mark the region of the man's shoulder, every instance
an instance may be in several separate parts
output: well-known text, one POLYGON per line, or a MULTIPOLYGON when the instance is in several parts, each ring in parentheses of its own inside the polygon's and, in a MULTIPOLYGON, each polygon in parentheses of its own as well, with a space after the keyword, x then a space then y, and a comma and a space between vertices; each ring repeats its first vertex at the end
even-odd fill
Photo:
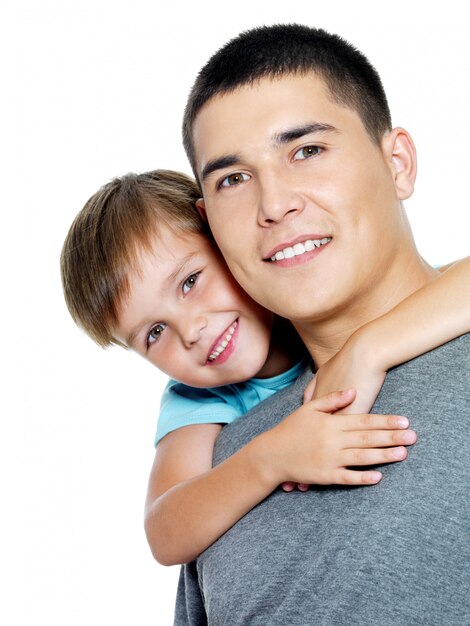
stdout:
MULTIPOLYGON (((470 332, 450 341, 407 362, 390 370, 389 375, 397 378, 406 378, 409 382, 410 376, 419 375, 431 375, 434 377, 441 377, 448 379, 452 377, 461 378, 460 374, 468 371, 470 367, 470 332)), ((467 378, 466 380, 467 384, 470 382, 467 378)))
POLYGON ((439 412, 441 415, 467 409, 470 402, 470 334, 465 334, 408 362, 394 368, 388 372, 381 392, 372 410, 377 413, 395 411, 401 411, 405 414, 425 411, 429 413, 439 412))
POLYGON ((289 386, 277 392, 258 404, 244 415, 223 428, 217 440, 214 455, 214 464, 219 462, 247 443, 256 436, 275 425, 275 424, 301 406, 304 389, 313 375, 310 362, 295 381, 289 386))

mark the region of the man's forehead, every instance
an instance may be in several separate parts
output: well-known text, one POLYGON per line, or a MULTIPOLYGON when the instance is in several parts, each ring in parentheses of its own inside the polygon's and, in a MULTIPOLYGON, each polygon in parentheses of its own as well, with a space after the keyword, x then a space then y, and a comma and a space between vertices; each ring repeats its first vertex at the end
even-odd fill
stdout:
MULTIPOLYGON (((334 117, 338 110, 345 110, 332 96, 323 78, 312 72, 302 74, 289 74, 276 78, 263 78, 225 93, 216 95, 207 101, 196 116, 193 128, 193 136, 197 169, 199 177, 209 162, 216 160, 227 161, 227 167, 253 142, 262 137, 263 141, 274 144, 279 137, 284 138, 292 131, 296 133, 299 128, 309 126, 318 130, 329 127, 335 128, 334 117)), ((357 114, 348 109, 349 113, 357 114)))
MULTIPOLYGON (((249 83, 244 84, 225 92, 217 93, 206 101, 197 114, 193 126, 193 133, 198 123, 199 119, 207 114, 211 115, 215 110, 221 115, 229 110, 231 103, 243 99, 255 98, 263 93, 266 88, 272 87, 277 97, 282 99, 282 95, 289 96, 291 93, 293 84, 303 85, 305 89, 313 89, 321 97, 327 97, 330 102, 334 103, 329 89, 322 77, 316 72, 311 71, 306 73, 286 74, 275 77, 261 77, 249 83)), ((263 102, 267 110, 273 105, 272 101, 267 100, 263 102)), ((240 111, 241 115, 246 111, 240 111)))

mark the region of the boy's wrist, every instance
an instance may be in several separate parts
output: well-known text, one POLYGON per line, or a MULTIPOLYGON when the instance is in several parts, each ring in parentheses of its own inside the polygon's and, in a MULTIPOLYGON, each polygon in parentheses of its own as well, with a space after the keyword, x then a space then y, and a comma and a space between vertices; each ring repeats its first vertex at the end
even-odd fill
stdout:
POLYGON ((253 474, 254 478, 260 482, 266 490, 267 494, 271 492, 279 486, 285 479, 279 467, 275 462, 277 455, 276 450, 277 426, 255 437, 246 447, 246 451, 249 455, 249 461, 253 474))
POLYGON ((386 372, 392 365, 389 361, 389 354, 386 348, 386 343, 383 335, 380 331, 380 326, 374 320, 360 328, 351 335, 347 341, 343 349, 348 350, 351 354, 353 359, 357 358, 362 365, 366 364, 369 369, 386 372))

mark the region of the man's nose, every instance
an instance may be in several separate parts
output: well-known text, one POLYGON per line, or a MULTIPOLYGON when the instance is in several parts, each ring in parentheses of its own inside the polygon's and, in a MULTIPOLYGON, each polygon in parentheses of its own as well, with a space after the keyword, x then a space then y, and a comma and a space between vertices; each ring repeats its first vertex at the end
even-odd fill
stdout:
POLYGON ((297 191, 293 185, 289 183, 288 177, 284 176, 277 172, 272 172, 259 179, 259 194, 258 221, 261 226, 268 226, 272 224, 278 223, 301 212, 305 205, 304 197, 297 191))
POLYGON ((200 340, 207 325, 207 319, 203 316, 199 315, 186 319, 180 321, 180 329, 182 341, 186 348, 191 348, 200 340))

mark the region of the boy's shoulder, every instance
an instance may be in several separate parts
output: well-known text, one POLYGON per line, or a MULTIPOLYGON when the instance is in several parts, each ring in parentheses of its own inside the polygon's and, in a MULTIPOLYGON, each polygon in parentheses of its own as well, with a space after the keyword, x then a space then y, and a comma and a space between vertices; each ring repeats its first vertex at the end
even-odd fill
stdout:
POLYGON ((257 404, 252 409, 237 420, 223 429, 218 438, 216 443, 214 459, 216 463, 232 454, 239 448, 247 443, 256 436, 272 427, 278 422, 301 406, 303 401, 303 392, 313 376, 312 365, 309 361, 301 363, 298 374, 290 384, 271 394, 263 401, 257 404))

